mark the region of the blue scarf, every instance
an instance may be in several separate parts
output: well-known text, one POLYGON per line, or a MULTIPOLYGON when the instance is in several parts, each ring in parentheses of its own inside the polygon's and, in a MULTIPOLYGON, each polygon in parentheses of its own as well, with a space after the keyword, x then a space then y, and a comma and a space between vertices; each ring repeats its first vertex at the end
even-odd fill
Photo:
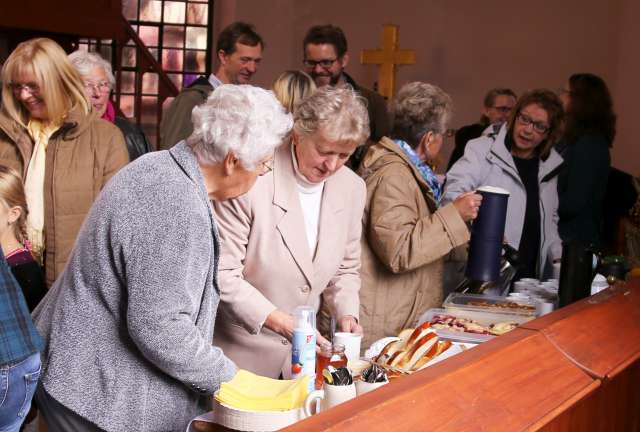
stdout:
POLYGON ((411 163, 419 172, 432 191, 437 205, 439 208, 442 195, 442 188, 436 176, 430 167, 422 161, 412 148, 403 140, 393 140, 395 142, 409 159, 411 163))

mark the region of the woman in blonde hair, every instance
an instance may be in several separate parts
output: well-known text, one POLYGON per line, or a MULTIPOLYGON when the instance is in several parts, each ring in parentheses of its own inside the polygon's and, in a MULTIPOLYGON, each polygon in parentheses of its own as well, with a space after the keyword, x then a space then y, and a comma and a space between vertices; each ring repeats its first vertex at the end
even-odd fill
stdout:
POLYGON ((82 81, 60 46, 50 39, 38 38, 21 43, 11 54, 2 68, 2 109, 0 113, 0 163, 16 169, 21 173, 25 186, 26 200, 30 211, 27 218, 27 236, 33 246, 33 252, 44 265, 47 285, 51 285, 64 268, 80 227, 94 200, 109 178, 129 160, 123 137, 117 127, 97 118, 85 96, 82 81))
POLYGON ((0 164, 0 245, 5 258, 13 274, 21 287, 30 311, 33 311, 46 292, 46 287, 43 273, 41 268, 32 255, 30 249, 30 244, 26 237, 26 222, 28 211, 21 177, 16 171, 0 164))
POLYGON ((276 97, 288 112, 292 113, 297 103, 306 98, 316 90, 315 84, 312 78, 307 74, 301 71, 293 71, 289 70, 282 73, 274 82, 272 89, 276 97))

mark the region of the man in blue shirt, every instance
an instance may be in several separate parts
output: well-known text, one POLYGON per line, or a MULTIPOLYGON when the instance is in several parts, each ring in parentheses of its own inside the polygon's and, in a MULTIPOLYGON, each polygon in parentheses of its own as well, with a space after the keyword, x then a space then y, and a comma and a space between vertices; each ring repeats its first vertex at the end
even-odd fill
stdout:
POLYGON ((9 269, 1 249, 0 250, 0 432, 14 432, 19 430, 29 411, 40 373, 40 352, 43 347, 43 342, 34 325, 20 287, 9 269))

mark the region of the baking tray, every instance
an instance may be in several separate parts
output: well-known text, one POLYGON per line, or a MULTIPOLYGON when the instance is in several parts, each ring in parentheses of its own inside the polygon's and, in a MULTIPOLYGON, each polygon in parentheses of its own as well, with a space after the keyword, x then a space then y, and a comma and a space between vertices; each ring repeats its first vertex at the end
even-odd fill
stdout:
POLYGON ((451 310, 465 310, 501 314, 510 316, 514 315, 535 317, 536 313, 536 302, 529 300, 520 300, 507 299, 506 297, 474 294, 451 293, 446 299, 443 305, 444 309, 451 310))
MULTIPOLYGON (((460 309, 449 309, 435 308, 427 311, 417 319, 417 326, 427 321, 431 321, 438 315, 449 315, 458 318, 469 319, 474 321, 483 326, 487 326, 502 322, 514 322, 520 325, 536 317, 532 316, 526 316, 514 314, 495 313, 460 309)), ((453 341, 467 343, 482 343, 490 340, 496 337, 496 335, 441 329, 434 329, 440 338, 453 341)))

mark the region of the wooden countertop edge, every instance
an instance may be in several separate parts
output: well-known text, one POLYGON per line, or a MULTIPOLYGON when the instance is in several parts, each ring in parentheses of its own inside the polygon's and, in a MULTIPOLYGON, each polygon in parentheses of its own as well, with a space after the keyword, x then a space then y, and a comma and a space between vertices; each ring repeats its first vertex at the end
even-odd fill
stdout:
POLYGON ((590 384, 582 390, 566 400, 561 404, 534 423, 524 431, 537 431, 555 419, 560 414, 577 402, 583 399, 591 394, 602 385, 601 381, 596 379, 590 384))

